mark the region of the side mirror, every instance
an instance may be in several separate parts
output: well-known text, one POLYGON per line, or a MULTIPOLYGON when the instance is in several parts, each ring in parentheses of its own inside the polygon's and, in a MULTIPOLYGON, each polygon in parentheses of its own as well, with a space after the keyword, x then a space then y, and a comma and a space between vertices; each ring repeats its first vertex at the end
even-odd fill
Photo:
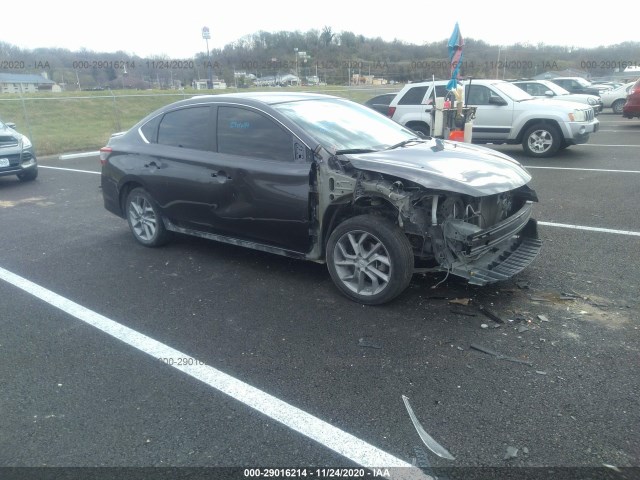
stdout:
POLYGON ((14 129, 16 128, 16 124, 12 122, 8 122, 4 124, 10 128, 14 129))
POLYGON ((548 90, 544 92, 544 95, 548 97, 553 97, 554 95, 554 93, 550 90, 548 90))

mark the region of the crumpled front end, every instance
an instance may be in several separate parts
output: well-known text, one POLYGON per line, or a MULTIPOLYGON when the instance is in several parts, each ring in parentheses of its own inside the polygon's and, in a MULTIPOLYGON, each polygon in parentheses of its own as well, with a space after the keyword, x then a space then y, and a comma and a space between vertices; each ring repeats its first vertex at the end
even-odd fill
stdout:
POLYGON ((511 278, 527 267, 536 257, 540 251, 542 243, 538 236, 536 221, 531 218, 533 201, 537 201, 535 192, 528 187, 524 186, 515 190, 479 198, 466 198, 460 195, 446 194, 431 198, 432 219, 431 224, 425 230, 427 234, 425 241, 429 243, 439 269, 468 280, 471 284, 482 285, 511 278))
MULTIPOLYGON (((444 165, 440 175, 430 171, 428 175, 419 176, 418 172, 408 180, 409 170, 396 164, 368 161, 349 162, 334 157, 325 165, 320 164, 327 181, 319 183, 317 190, 321 205, 325 204, 327 214, 318 218, 333 218, 326 229, 346 218, 364 214, 381 216, 396 224, 406 235, 413 250, 415 262, 414 273, 442 271, 467 279, 470 284, 482 285, 511 278, 526 268, 539 254, 542 244, 538 237, 536 221, 531 218, 533 203, 538 201, 537 194, 526 183, 526 172, 516 164, 495 161, 495 167, 481 163, 465 171, 460 163, 453 165, 449 176, 444 175, 444 165), (376 168, 379 172, 352 167, 354 162, 363 167, 376 168), (495 181, 500 172, 505 179, 501 184, 495 181), (390 174, 394 166, 403 176, 390 174)), ((432 170, 436 169, 432 164, 427 165, 432 170)))

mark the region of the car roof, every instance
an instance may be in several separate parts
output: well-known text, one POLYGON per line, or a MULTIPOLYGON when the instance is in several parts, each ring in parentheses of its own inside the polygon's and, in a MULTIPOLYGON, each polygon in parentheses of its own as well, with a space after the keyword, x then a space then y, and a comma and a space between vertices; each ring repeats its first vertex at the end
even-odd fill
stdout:
POLYGON ((251 100, 262 103, 271 105, 273 104, 307 100, 314 100, 336 98, 342 98, 335 96, 315 93, 303 92, 242 92, 240 93, 235 93, 215 95, 205 95, 192 97, 192 100, 201 100, 203 99, 217 101, 242 100, 251 100))

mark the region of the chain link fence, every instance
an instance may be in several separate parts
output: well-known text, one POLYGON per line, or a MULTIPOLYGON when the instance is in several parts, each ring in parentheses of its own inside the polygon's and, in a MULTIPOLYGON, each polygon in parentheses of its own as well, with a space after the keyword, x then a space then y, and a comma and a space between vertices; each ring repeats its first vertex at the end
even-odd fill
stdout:
MULTIPOLYGON (((34 145, 38 156, 56 155, 66 153, 96 150, 105 145, 112 133, 128 129, 148 114, 165 105, 192 96, 212 93, 221 94, 249 90, 232 88, 227 90, 205 91, 188 90, 174 91, 170 93, 157 91, 138 93, 104 91, 100 92, 77 92, 73 94, 59 93, 51 93, 12 95, 4 94, 0 96, 0 121, 15 123, 17 130, 29 137, 34 145)), ((400 86, 333 87, 291 88, 272 88, 268 91, 304 91, 339 96, 361 103, 379 94, 398 91, 400 86)))

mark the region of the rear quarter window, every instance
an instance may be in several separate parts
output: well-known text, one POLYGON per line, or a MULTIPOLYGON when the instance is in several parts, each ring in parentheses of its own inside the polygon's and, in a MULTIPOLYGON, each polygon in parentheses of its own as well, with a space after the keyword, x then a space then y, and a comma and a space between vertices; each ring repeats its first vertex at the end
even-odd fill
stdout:
POLYGON ((420 105, 428 89, 428 86, 412 87, 405 93, 398 103, 400 105, 420 105))

